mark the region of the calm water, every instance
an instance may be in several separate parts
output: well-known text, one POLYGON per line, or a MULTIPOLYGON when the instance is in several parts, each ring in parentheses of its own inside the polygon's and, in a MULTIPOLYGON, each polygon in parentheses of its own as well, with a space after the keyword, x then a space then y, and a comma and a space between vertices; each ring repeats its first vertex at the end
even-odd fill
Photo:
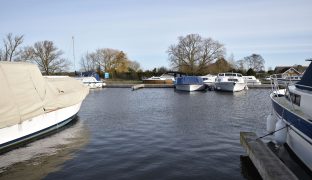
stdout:
POLYGON ((237 93, 224 93, 212 91, 185 93, 163 88, 165 89, 142 89, 135 91, 128 89, 107 89, 90 91, 80 110, 78 121, 60 132, 0 156, 0 179, 75 179, 194 179, 247 179, 259 179, 254 170, 251 166, 249 160, 241 156, 246 154, 239 141, 239 131, 252 131, 260 135, 266 134, 265 128, 266 118, 271 109, 268 89, 253 89, 237 93))
POLYGON ((89 133, 89 140, 86 146, 76 152, 73 158, 65 162, 58 171, 49 174, 45 179, 167 179, 245 179, 241 156, 246 154, 239 141, 239 131, 253 131, 260 135, 265 134, 265 119, 270 111, 269 90, 251 90, 237 93, 203 92, 182 93, 169 89, 142 89, 134 92, 129 89, 104 89, 96 91, 92 91, 84 102, 79 115, 80 119, 84 124, 89 133))

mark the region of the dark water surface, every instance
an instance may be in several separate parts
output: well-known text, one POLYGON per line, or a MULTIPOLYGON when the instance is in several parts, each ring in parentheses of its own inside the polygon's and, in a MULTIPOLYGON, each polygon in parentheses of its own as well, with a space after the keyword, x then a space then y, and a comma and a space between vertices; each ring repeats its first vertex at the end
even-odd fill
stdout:
POLYGON ((266 117, 270 111, 269 90, 254 89, 236 93, 222 93, 213 91, 188 93, 175 91, 171 89, 144 89, 133 91, 126 89, 104 89, 90 92, 81 109, 79 115, 89 132, 89 143, 77 152, 73 158, 65 162, 59 170, 46 176, 45 179, 245 179, 245 173, 242 164, 241 156, 246 154, 239 141, 239 131, 252 131, 260 135, 265 134, 266 117))

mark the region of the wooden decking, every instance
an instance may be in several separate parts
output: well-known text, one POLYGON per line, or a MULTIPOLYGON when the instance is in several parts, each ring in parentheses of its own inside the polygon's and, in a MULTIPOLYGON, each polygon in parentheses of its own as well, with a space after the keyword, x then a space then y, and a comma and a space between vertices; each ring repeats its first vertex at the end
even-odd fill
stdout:
POLYGON ((241 144, 245 149, 246 150, 248 155, 257 169, 262 178, 266 180, 294 180, 298 179, 282 162, 262 141, 262 140, 257 138, 256 134, 251 132, 241 132, 240 135, 240 140, 241 144))

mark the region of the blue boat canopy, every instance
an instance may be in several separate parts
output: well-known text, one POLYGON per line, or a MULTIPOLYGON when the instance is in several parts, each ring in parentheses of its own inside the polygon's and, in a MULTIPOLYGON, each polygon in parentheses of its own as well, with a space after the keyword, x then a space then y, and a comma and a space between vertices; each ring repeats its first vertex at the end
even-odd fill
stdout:
POLYGON ((85 72, 81 72, 81 76, 84 77, 92 77, 96 78, 97 81, 100 81, 100 77, 99 76, 96 72, 92 71, 89 71, 85 72))
POLYGON ((312 89, 312 64, 311 62, 309 66, 305 71, 305 72, 303 76, 299 82, 295 84, 296 87, 300 89, 307 90, 311 91, 312 89))
POLYGON ((182 77, 178 77, 176 80, 176 84, 179 85, 186 85, 195 84, 199 84, 199 85, 203 84, 203 79, 201 77, 193 76, 184 76, 182 77))

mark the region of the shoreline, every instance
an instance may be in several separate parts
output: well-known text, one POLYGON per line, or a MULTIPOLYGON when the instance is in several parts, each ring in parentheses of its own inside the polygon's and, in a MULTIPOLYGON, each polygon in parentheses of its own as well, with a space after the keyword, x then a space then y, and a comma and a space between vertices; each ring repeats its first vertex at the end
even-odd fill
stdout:
MULTIPOLYGON (((144 88, 174 88, 174 84, 143 84, 144 86, 144 88)), ((106 86, 102 88, 131 88, 136 85, 139 85, 137 84, 106 84, 106 86)), ((263 84, 259 85, 248 85, 248 88, 253 89, 270 89, 271 87, 271 85, 269 84, 263 84)))

